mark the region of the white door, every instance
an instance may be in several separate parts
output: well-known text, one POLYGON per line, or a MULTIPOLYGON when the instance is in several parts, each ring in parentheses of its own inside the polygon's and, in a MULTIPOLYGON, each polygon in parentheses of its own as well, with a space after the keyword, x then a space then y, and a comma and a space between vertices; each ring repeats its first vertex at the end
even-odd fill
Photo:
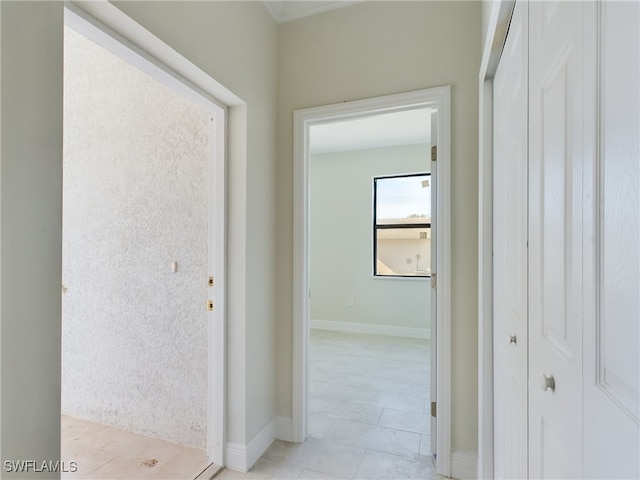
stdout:
POLYGON ((532 478, 569 478, 582 477, 582 443, 583 421, 582 410, 583 322, 583 228, 583 165, 593 138, 583 137, 583 125, 593 121, 591 104, 595 101, 595 90, 584 88, 597 73, 592 69, 596 46, 585 40, 585 34, 595 30, 595 2, 529 2, 529 166, 529 450, 529 473, 532 478))
POLYGON ((604 2, 518 2, 494 85, 494 331, 495 477, 521 477, 527 461, 530 478, 640 478, 639 386, 640 382, 640 15, 639 2, 604 2), (523 359, 518 354, 518 335, 509 334, 527 321, 517 322, 521 277, 528 267, 528 425, 520 422, 521 397, 527 387, 517 388, 523 359), (517 260, 520 245, 519 201, 527 196, 519 188, 521 176, 519 140, 522 122, 528 121, 528 216, 529 262, 524 268, 517 260), (523 83, 521 59, 528 64, 528 101, 517 96, 523 83), (528 460, 523 460, 519 443, 522 430, 528 431, 528 460), (528 31, 529 49, 516 54, 515 47, 527 41, 518 37, 528 31), (513 350, 505 347, 503 336, 516 337, 513 350), (528 27, 520 28, 520 21, 527 25, 525 8, 529 9, 528 27))
POLYGON ((584 253, 585 304, 584 335, 584 464, 583 477, 588 478, 640 478, 639 457, 639 398, 640 246, 639 222, 640 200, 639 188, 640 182, 640 94, 640 8, 638 2, 601 2, 600 9, 600 31, 599 126, 587 131, 587 138, 599 138, 599 143, 592 145, 596 153, 585 165, 585 198, 591 199, 585 210, 584 253))
POLYGON ((494 80, 494 122, 493 209, 494 339, 494 477, 511 479, 527 477, 527 159, 527 109, 528 7, 526 2, 517 2, 513 13, 506 42, 494 80))
MULTIPOLYGON (((431 170, 431 269, 432 274, 431 283, 431 352, 430 375, 430 401, 435 403, 437 396, 437 366, 437 290, 436 286, 437 278, 437 274, 433 277, 433 272, 437 272, 437 237, 436 233, 437 225, 437 161, 433 161, 434 158, 432 153, 431 170)), ((430 426, 430 440, 431 452, 436 456, 437 450, 437 417, 432 412, 430 426)), ((437 152, 438 136, 438 113, 434 111, 431 115, 431 140, 432 150, 437 152)))

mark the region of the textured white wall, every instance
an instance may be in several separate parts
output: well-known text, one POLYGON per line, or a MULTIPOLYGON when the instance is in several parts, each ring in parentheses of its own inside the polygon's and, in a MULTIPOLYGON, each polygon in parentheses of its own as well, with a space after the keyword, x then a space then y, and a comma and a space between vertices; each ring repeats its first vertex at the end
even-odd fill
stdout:
POLYGON ((312 155, 310 159, 310 286, 312 291, 310 314, 312 319, 330 321, 430 329, 430 279, 372 278, 372 180, 374 176, 430 171, 430 145, 424 144, 312 155), (354 307, 347 306, 347 298, 354 298, 354 307))
POLYGON ((208 112, 72 30, 65 28, 63 284, 67 291, 63 294, 62 413, 194 446, 206 447, 207 385, 207 323, 205 305, 207 290, 207 183, 209 128, 208 112), (176 274, 170 269, 173 260, 179 265, 176 274))

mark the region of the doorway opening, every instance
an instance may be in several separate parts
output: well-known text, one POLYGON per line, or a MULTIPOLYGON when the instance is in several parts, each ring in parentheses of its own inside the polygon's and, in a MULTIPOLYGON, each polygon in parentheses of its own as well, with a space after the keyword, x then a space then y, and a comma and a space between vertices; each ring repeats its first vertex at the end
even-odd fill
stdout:
MULTIPOLYGON (((310 435, 344 435, 346 431, 399 426, 405 416, 417 416, 421 431, 412 432, 417 454, 435 453, 438 473, 448 475, 450 468, 449 426, 449 273, 449 181, 450 95, 449 86, 297 111, 294 115, 294 262, 294 320, 293 439, 302 442, 310 435), (423 184, 433 186, 433 212, 430 235, 439 248, 428 268, 410 268, 412 275, 392 275, 376 275, 375 262, 373 202, 374 177, 429 172, 430 178, 423 184), (354 392, 363 408, 355 412, 333 407, 329 421, 322 417, 323 400, 316 387, 328 387, 321 375, 328 375, 338 383, 351 380, 334 378, 340 374, 331 365, 331 352, 356 361, 349 368, 362 377, 373 363, 356 359, 347 345, 351 341, 373 352, 385 334, 396 349, 403 335, 408 342, 418 343, 430 337, 433 356, 430 361, 429 347, 417 350, 416 357, 424 359, 412 369, 419 382, 406 381, 423 393, 421 407, 393 408, 393 397, 387 395, 387 405, 375 405, 364 391, 354 392), (399 319, 378 305, 384 295, 398 289, 405 290, 406 304, 417 303, 416 324, 385 325, 383 318, 399 319), (400 127, 400 118, 423 114, 434 127, 433 134, 427 123, 423 124, 421 140, 399 139, 410 131, 400 127), (341 127, 365 126, 377 122, 382 125, 368 149, 358 142, 357 131, 341 127), (376 155, 389 158, 387 170, 373 171, 376 155), (393 136, 397 128, 395 145, 380 143, 385 136, 393 136), (351 227, 356 224, 365 233, 356 236, 351 227), (340 410, 348 418, 334 420, 340 410), (384 126, 384 118, 393 119, 391 125, 384 126), (346 243, 354 241, 360 246, 346 247, 346 243), (377 294, 368 292, 371 288, 379 290, 377 294), (431 312, 431 329, 428 321, 431 312)), ((406 263, 419 261, 421 254, 407 256, 404 244, 393 247, 406 263)))
POLYGON ((72 4, 65 8, 65 83, 63 223, 62 454, 77 462, 76 477, 136 475, 174 477, 179 473, 195 477, 213 462, 223 466, 224 420, 224 379, 225 107, 72 4), (79 462, 79 454, 92 453, 92 458, 79 462), (188 463, 194 471, 185 472, 188 463))
POLYGON ((310 135, 310 227, 309 244, 310 326, 308 436, 366 450, 368 455, 388 454, 413 457, 431 454, 429 402, 430 370, 430 256, 431 251, 430 124, 431 109, 419 108, 311 126, 310 135))

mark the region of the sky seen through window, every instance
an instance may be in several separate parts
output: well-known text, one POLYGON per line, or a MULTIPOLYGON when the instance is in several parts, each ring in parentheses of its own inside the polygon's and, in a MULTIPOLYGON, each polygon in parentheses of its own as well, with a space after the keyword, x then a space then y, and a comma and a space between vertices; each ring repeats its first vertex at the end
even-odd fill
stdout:
POLYGON ((376 220, 408 218, 413 215, 431 217, 431 200, 430 175, 419 175, 421 176, 381 178, 377 179, 377 197, 376 220), (428 187, 423 187, 423 183, 426 179, 430 182, 428 187))

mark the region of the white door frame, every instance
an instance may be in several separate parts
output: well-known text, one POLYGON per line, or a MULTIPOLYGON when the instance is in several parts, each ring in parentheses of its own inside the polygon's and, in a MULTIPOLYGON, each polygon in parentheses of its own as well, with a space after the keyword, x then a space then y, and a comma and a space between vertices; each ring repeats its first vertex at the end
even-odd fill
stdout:
POLYGON ((293 362, 292 441, 303 442, 307 434, 307 415, 308 385, 307 372, 309 317, 309 139, 310 126, 369 115, 422 107, 436 107, 439 115, 438 164, 436 181, 438 185, 438 216, 437 239, 438 248, 437 271, 438 275, 436 333, 437 357, 437 454, 436 462, 438 473, 449 477, 451 470, 451 446, 450 442, 451 418, 451 299, 450 248, 451 243, 450 198, 450 147, 451 125, 450 86, 445 86, 404 93, 294 111, 294 213, 294 247, 293 362))
POLYGON ((478 289, 478 430, 478 478, 494 478, 494 445, 493 426, 494 422, 493 401, 493 212, 493 206, 493 80, 506 38, 515 0, 503 0, 493 3, 488 26, 479 75, 479 176, 478 289))
POLYGON ((210 147, 208 178, 210 189, 208 215, 208 271, 215 279, 215 286, 209 290, 209 299, 214 301, 215 311, 208 313, 208 337, 207 452, 209 460, 223 467, 226 435, 226 264, 226 173, 229 106, 242 104, 240 100, 219 84, 110 3, 102 2, 65 3, 65 24, 186 97, 208 109, 211 114, 210 147))

